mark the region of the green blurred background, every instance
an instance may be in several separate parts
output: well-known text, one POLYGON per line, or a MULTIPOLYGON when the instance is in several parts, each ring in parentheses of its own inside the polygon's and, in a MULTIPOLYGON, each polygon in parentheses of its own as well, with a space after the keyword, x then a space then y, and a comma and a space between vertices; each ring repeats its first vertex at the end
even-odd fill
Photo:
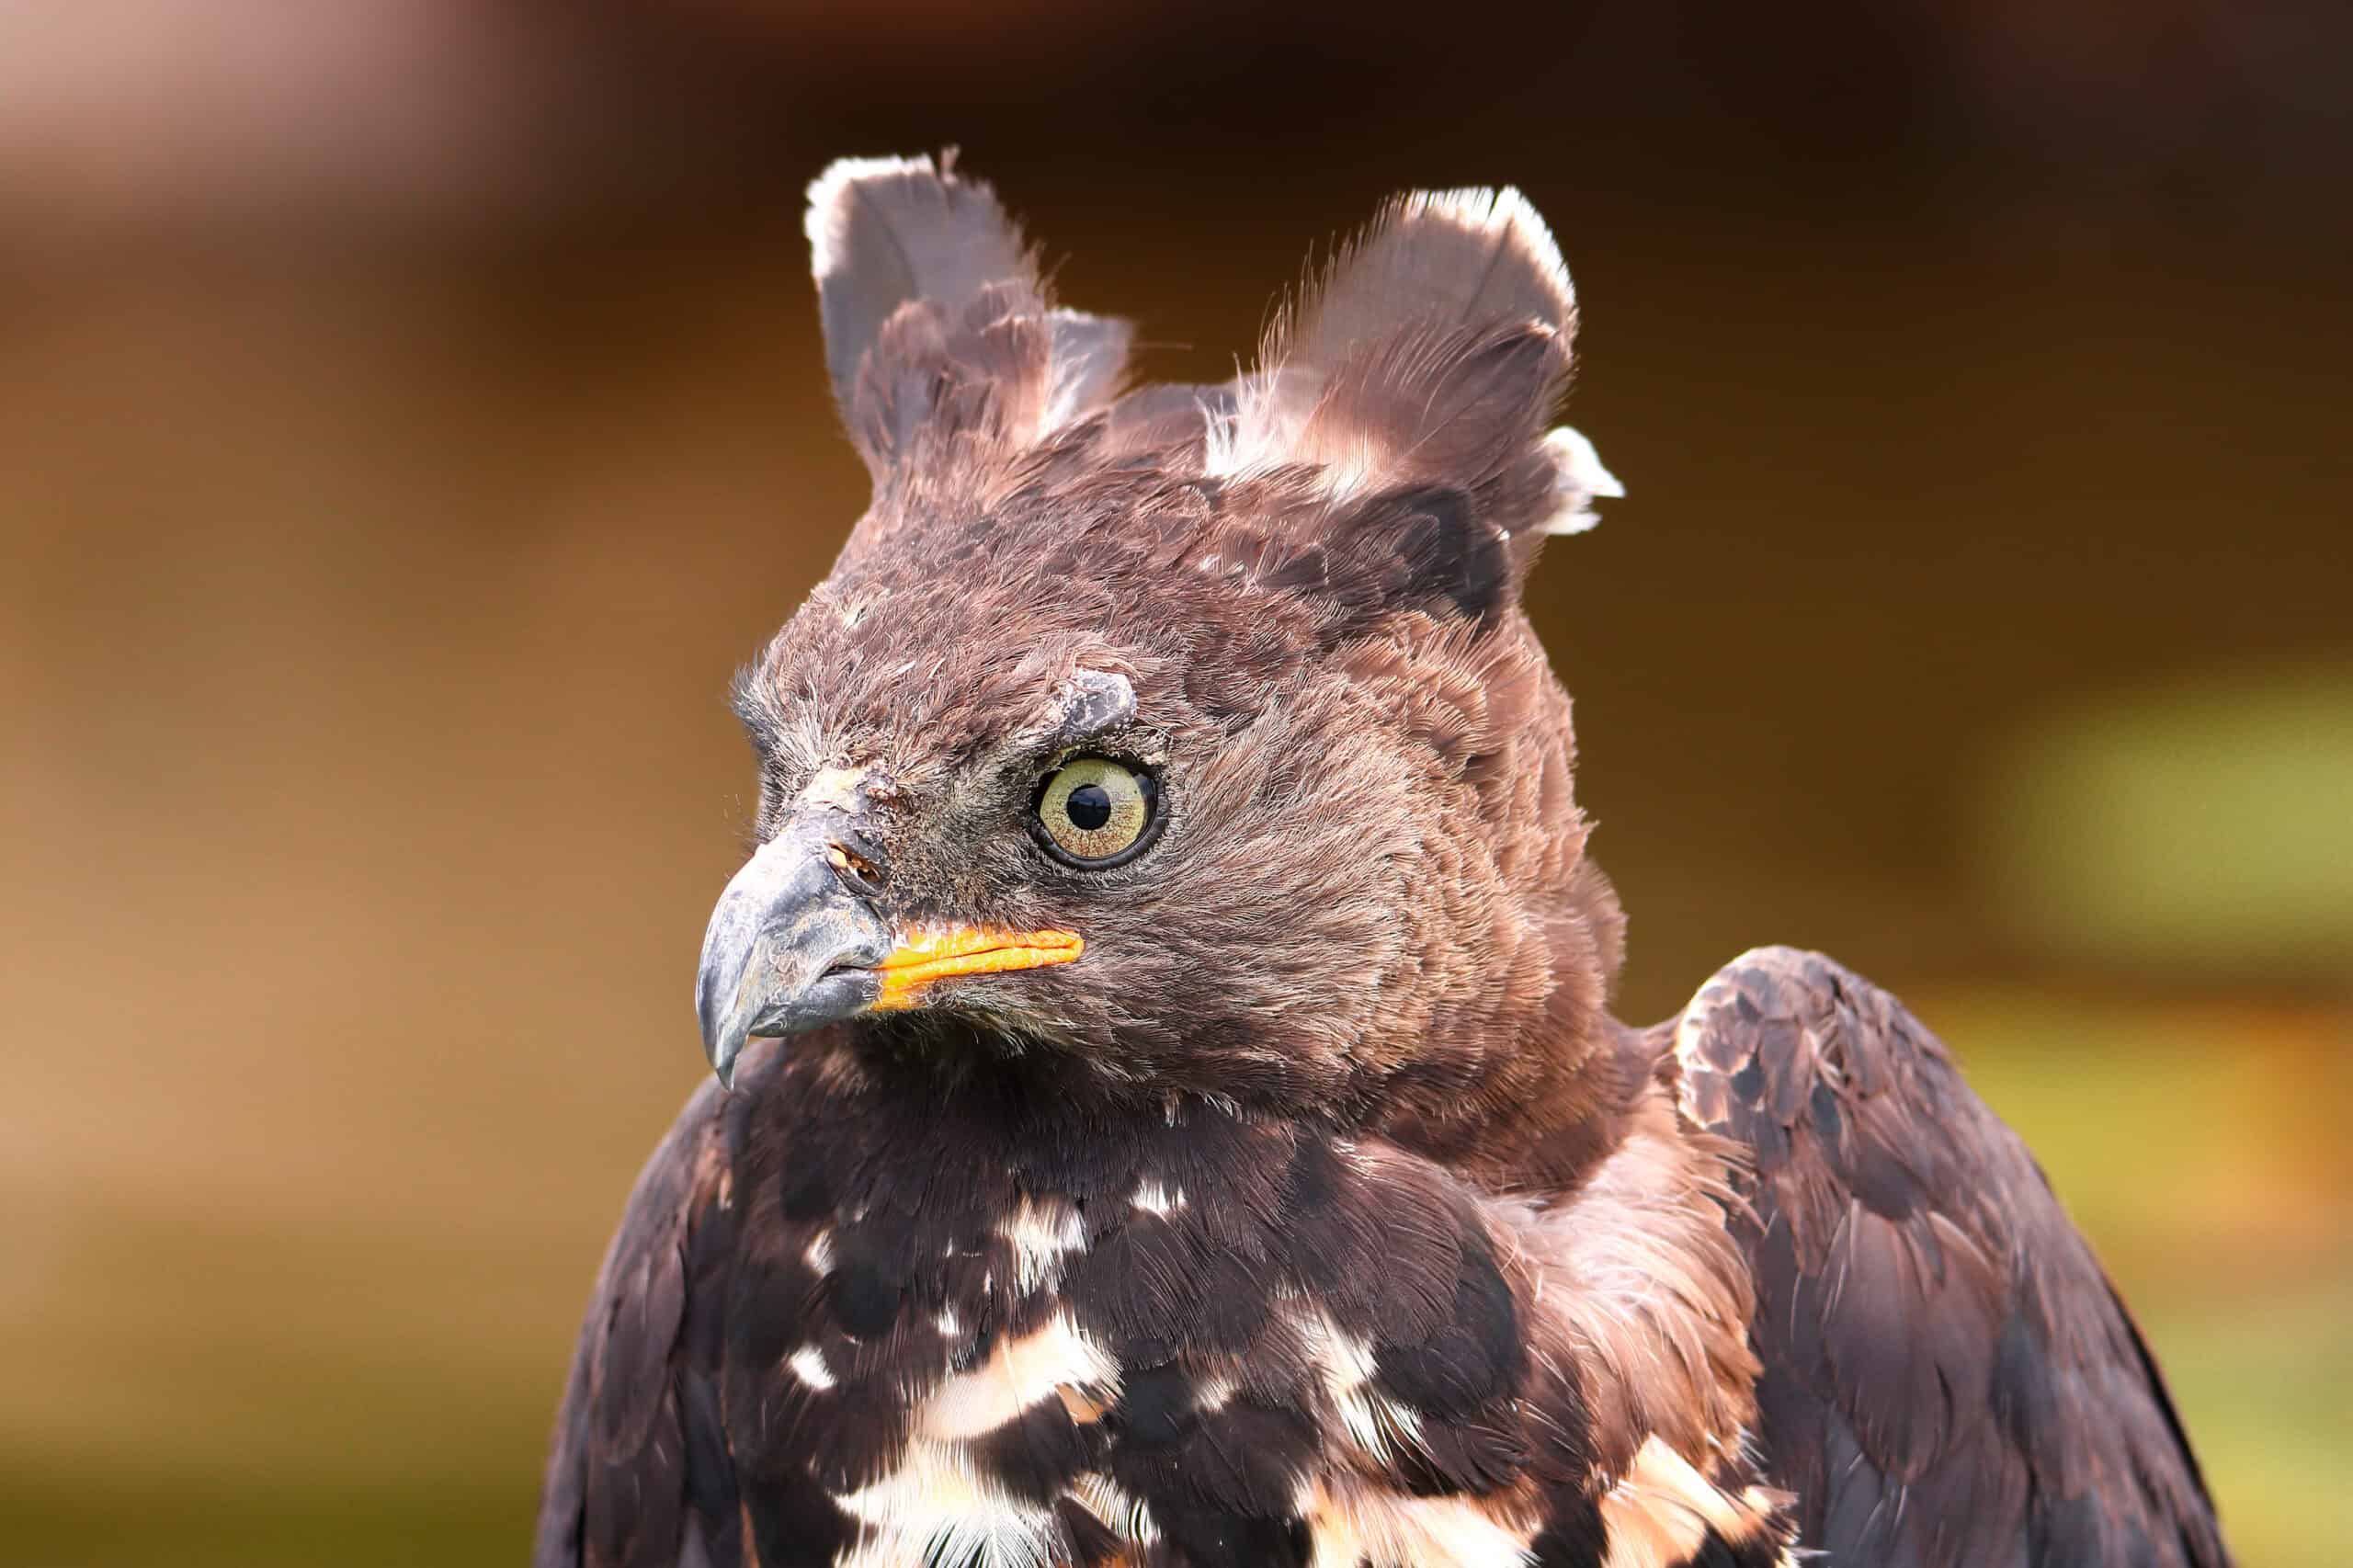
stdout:
POLYGON ((703 1069, 687 997, 706 906, 741 852, 752 782, 723 687, 825 566, 864 490, 824 396, 798 190, 829 156, 961 144, 1048 245, 1069 301, 1141 316, 1155 375, 1221 377, 1307 253, 1404 185, 1517 181, 1557 227, 1586 310, 1574 414, 1632 493, 1541 567, 1532 606, 1578 705, 1586 795, 1634 923, 1623 1011, 1656 1017, 1746 945, 1815 944, 1904 992, 2033 1144, 2146 1322, 2249 1565, 2335 1562, 2352 1531, 2353 1256, 2353 557, 2344 353, 2353 337, 2351 12, 2203 0, 1916 0, 1753 11, 1688 3, 1344 13, 904 1, 815 10, 751 0, 91 0, 0 11, 0 1560, 12 1564, 513 1563, 524 1554, 545 1430, 596 1259, 636 1166, 703 1069))

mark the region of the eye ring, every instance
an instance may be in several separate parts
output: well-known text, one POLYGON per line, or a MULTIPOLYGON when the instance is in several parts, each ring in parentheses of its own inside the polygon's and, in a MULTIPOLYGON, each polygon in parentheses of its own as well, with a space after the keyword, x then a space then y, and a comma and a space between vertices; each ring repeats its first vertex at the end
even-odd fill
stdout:
POLYGON ((1098 870, 1126 864, 1148 849, 1156 840, 1165 822, 1156 777, 1148 769, 1110 757, 1088 755, 1071 757, 1044 774, 1033 797, 1027 823, 1032 836, 1048 857, 1074 869, 1098 870))

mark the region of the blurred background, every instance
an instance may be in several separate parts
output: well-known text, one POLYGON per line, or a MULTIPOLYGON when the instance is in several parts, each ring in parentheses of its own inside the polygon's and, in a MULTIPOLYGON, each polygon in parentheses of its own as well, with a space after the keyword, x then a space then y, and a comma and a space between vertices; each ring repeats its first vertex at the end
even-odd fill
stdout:
POLYGON ((1597 533, 1553 548, 1531 607, 1577 702, 1586 799, 1634 923, 1622 1012, 1654 1018, 1751 943, 1819 945, 1904 993, 2029 1140, 2145 1320, 2248 1565, 2334 1562, 2353 1528, 2353 611, 2344 350, 2353 339, 2353 11, 2226 0, 1855 0, 1797 11, 1683 3, 1317 14, 1221 2, 1155 11, 1032 0, 802 7, 760 0, 84 0, 0 5, 0 1549, 11 1564, 511 1563, 524 1555, 546 1428, 597 1256, 635 1169, 703 1069, 687 993, 708 904, 742 851, 753 782, 724 686, 826 566, 865 490, 826 401, 801 231, 801 187, 831 156, 961 146, 1056 257, 1066 300, 1141 317, 1155 376, 1220 379, 1308 254, 1402 186, 1517 181, 1556 226, 1586 308, 1574 417, 1630 486, 1597 533))

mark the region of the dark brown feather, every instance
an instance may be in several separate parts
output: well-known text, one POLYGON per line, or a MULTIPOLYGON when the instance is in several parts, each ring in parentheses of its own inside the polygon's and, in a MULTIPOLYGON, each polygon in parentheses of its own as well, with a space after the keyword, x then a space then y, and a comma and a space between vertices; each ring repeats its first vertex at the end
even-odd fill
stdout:
POLYGON ((2213 1567, 2227 1562, 2200 1476, 2162 1381, 2124 1309, 2022 1144, 1966 1085, 1940 1043, 1890 996, 1815 953, 1766 948, 1716 975, 1663 1037, 1692 1119, 1743 1144, 1753 1155, 1752 1209, 1737 1227, 1761 1288, 1755 1337, 1766 1368, 1759 1390, 1768 1473, 1798 1497, 1801 1540, 1837 1562, 1890 1562, 1940 1568, 1998 1562, 2213 1567))
POLYGON ((632 1192, 592 1293, 546 1473, 534 1558, 537 1568, 642 1568, 685 1562, 697 1553, 718 1564, 738 1561, 740 1510, 716 1398, 722 1348, 714 1322, 734 1259, 734 1235, 726 1203, 728 1175, 721 1126, 723 1096, 708 1084, 694 1096, 645 1166, 632 1192))

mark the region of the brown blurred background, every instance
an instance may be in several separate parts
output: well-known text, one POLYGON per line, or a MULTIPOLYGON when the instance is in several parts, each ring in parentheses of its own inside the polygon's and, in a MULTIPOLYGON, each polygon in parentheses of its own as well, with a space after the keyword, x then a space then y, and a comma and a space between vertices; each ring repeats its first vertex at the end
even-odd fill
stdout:
POLYGON ((2225 0, 1853 0, 1804 11, 1674 4, 1272 15, 1236 3, 1134 12, 1041 0, 806 9, 756 0, 84 0, 0 11, 0 1559, 12 1563, 498 1563, 522 1557, 546 1425, 597 1253, 636 1166, 702 1070, 687 994, 707 904, 741 852, 751 776, 722 689, 826 565, 864 491, 826 403, 800 228, 800 187, 832 155, 961 146, 1051 249, 1066 299, 1142 317, 1156 375, 1222 376, 1308 252, 1404 185, 1517 181, 1556 225, 1586 311, 1574 414, 1632 494, 1542 566, 1532 607, 1578 703, 1586 795, 1634 922, 1624 1010, 1654 1017, 1750 943, 1822 945, 1907 994, 2032 1142, 2146 1320, 2250 1565, 2334 1562, 2348 1536, 2353 1297, 2353 611, 2344 353, 2353 339, 2353 14, 2225 0))

